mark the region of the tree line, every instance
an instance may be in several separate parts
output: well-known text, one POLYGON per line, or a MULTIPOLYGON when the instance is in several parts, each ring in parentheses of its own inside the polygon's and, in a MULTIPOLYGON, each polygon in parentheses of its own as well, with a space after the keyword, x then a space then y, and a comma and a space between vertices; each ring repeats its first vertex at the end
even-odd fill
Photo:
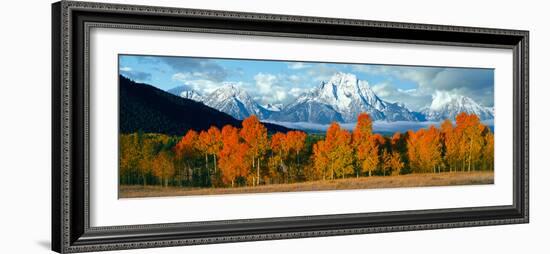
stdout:
POLYGON ((384 176, 417 173, 431 173, 467 171, 492 171, 494 166, 494 135, 488 127, 482 124, 475 114, 460 113, 453 122, 447 119, 438 127, 433 126, 415 131, 410 130, 404 133, 397 132, 390 136, 373 133, 372 120, 368 114, 363 113, 358 116, 357 124, 351 132, 342 128, 336 121, 330 125, 324 135, 310 134, 300 131, 270 134, 256 116, 252 116, 242 121, 242 129, 227 125, 220 129, 213 126, 206 130, 198 132, 190 129, 183 137, 169 136, 161 134, 142 133, 124 134, 120 135, 119 157, 120 183, 150 185, 200 187, 231 187, 341 179, 352 177, 384 176))

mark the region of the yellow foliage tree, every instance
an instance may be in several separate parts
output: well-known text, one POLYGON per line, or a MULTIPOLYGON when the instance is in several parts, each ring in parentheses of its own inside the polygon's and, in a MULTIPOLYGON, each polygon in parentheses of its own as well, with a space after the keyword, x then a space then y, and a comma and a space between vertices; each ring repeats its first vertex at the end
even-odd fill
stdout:
POLYGON ((494 134, 493 134, 489 131, 488 130, 484 138, 485 142, 483 150, 483 155, 484 169, 486 170, 493 171, 494 169, 494 134))
POLYGON ((324 143, 328 158, 329 172, 332 180, 338 177, 346 178, 344 176, 353 172, 353 148, 351 145, 351 134, 347 131, 342 129, 338 123, 334 122, 329 126, 327 131, 326 138, 324 143))
POLYGON ((462 162, 462 170, 465 171, 466 170, 471 171, 473 167, 476 167, 481 158, 481 152, 483 145, 484 141, 482 135, 482 133, 485 127, 480 122, 479 118, 474 114, 468 114, 463 112, 458 114, 456 118, 456 130, 460 137, 460 158, 462 162))
POLYGON ((399 175, 400 171, 404 166, 404 164, 401 160, 401 157, 399 153, 394 151, 395 152, 389 152, 386 150, 383 151, 382 159, 383 163, 382 167, 383 169, 383 175, 385 176, 386 174, 390 175, 399 175))
POLYGON ((166 151, 162 151, 156 156, 152 162, 152 172, 156 177, 160 179, 163 184, 164 188, 168 186, 169 179, 173 177, 175 173, 175 169, 172 156, 167 152, 166 151))

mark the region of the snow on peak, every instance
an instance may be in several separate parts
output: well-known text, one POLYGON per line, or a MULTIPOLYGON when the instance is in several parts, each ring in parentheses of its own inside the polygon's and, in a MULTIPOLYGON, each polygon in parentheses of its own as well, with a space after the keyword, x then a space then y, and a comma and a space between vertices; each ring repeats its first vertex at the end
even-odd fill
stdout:
POLYGON ((245 97, 249 95, 237 84, 233 82, 224 82, 221 87, 216 90, 216 91, 221 92, 227 95, 227 96, 236 97, 245 97))
POLYGON ((448 92, 438 90, 435 93, 432 97, 432 102, 430 106, 431 111, 432 110, 439 110, 443 108, 452 103, 461 104, 475 103, 474 101, 467 97, 460 95, 456 94, 452 94, 448 92))
POLYGON ((337 72, 329 79, 328 83, 334 84, 334 85, 342 87, 345 86, 354 86, 356 85, 358 80, 355 74, 350 73, 338 72, 337 72))
POLYGON ((416 121, 417 119, 409 110, 397 104, 388 103, 380 99, 371 88, 367 81, 359 80, 356 75, 349 73, 338 72, 327 80, 322 82, 319 86, 308 92, 303 94, 285 108, 281 114, 275 115, 280 120, 291 121, 314 122, 318 123, 335 121, 348 122, 352 122, 356 121, 358 115, 363 112, 369 113, 373 119, 393 121, 411 120, 416 121))
POLYGON ((482 120, 494 118, 494 113, 492 108, 481 106, 472 99, 465 96, 442 91, 437 91, 433 96, 432 102, 429 108, 424 109, 423 112, 428 120, 437 121, 447 119, 454 119, 461 111, 469 114, 475 114, 482 120))
POLYGON ((202 102, 204 99, 203 95, 199 92, 186 85, 182 85, 182 86, 175 87, 171 89, 167 90, 167 92, 179 96, 183 98, 190 99, 198 102, 202 102))
POLYGON ((282 110, 283 106, 282 104, 274 104, 268 103, 268 104, 261 106, 264 108, 270 111, 273 111, 278 112, 282 110))
POLYGON ((226 82, 220 88, 216 89, 205 98, 204 103, 207 105, 230 115, 237 119, 241 120, 255 114, 262 119, 267 118, 271 111, 267 110, 260 105, 243 89, 238 84, 226 82))

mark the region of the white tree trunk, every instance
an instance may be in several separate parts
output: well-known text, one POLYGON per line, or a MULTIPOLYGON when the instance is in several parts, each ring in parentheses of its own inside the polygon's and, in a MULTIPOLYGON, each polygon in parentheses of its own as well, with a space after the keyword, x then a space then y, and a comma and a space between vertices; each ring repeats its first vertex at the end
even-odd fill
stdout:
POLYGON ((217 157, 214 153, 214 173, 217 173, 217 157))
POLYGON ((258 156, 257 169, 257 185, 261 184, 260 183, 260 159, 258 156))

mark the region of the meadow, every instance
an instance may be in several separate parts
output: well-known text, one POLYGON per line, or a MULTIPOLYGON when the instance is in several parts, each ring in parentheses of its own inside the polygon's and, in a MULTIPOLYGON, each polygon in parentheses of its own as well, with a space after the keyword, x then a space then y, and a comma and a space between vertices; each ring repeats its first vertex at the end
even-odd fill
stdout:
POLYGON ((225 188, 181 187, 174 186, 164 187, 156 185, 122 185, 119 189, 119 198, 159 197, 168 196, 212 195, 254 193, 289 192, 314 191, 341 190, 388 188, 423 187, 434 186, 447 186, 468 185, 493 184, 494 175, 493 172, 484 172, 474 171, 472 172, 434 173, 414 174, 390 176, 380 176, 340 179, 324 181, 315 181, 296 183, 253 186, 248 186, 237 188, 233 188, 229 187, 225 188))

